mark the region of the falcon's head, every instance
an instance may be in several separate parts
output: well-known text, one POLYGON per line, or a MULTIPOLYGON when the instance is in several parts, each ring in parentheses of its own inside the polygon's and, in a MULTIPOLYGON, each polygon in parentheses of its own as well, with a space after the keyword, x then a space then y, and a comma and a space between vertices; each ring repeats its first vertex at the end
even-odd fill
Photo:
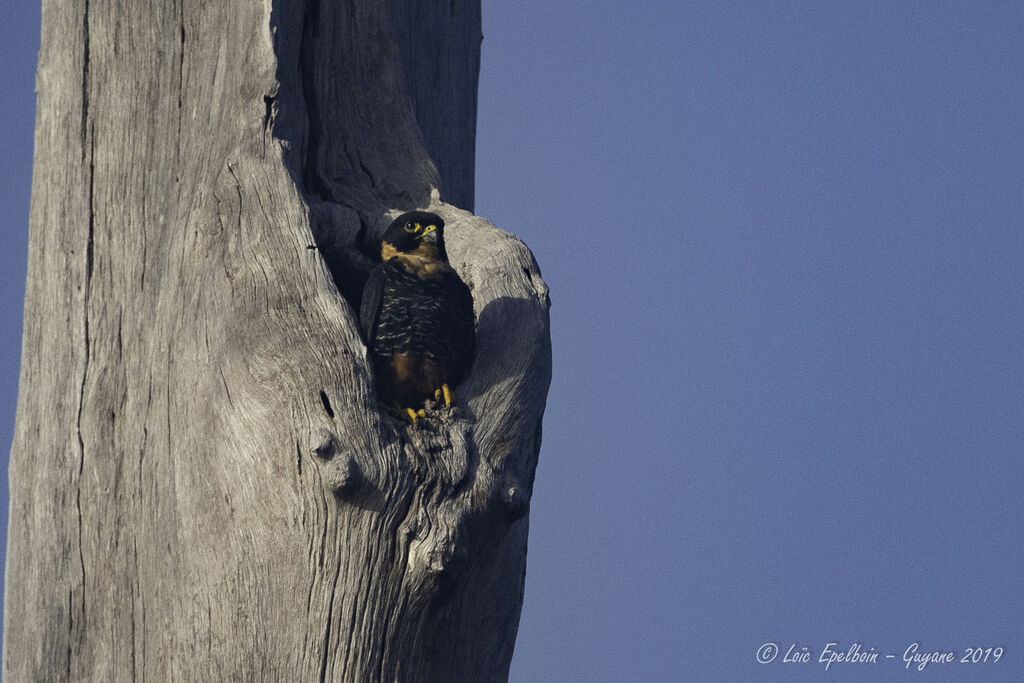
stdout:
POLYGON ((394 220, 383 234, 381 255, 383 260, 398 256, 417 256, 427 259, 447 262, 443 233, 444 221, 436 214, 424 211, 413 211, 402 214, 394 220))

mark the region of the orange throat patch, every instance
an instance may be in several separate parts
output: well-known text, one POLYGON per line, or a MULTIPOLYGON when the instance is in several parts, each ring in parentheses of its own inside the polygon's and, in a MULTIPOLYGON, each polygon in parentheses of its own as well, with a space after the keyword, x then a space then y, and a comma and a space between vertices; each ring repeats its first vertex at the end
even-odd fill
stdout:
POLYGON ((445 262, 440 259, 435 245, 423 242, 416 250, 409 252, 400 252, 391 244, 387 242, 382 242, 381 255, 383 261, 395 258, 400 260, 408 271, 422 278, 438 279, 444 274, 451 271, 451 267, 445 262))

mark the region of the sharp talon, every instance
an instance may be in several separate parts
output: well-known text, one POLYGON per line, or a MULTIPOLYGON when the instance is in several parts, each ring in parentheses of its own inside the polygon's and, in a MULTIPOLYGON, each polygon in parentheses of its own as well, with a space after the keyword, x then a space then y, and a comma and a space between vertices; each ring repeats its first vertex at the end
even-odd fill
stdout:
POLYGON ((425 417, 426 414, 425 409, 422 408, 415 412, 418 417, 425 417))
POLYGON ((413 426, 415 427, 417 418, 418 417, 417 412, 410 408, 406 408, 405 411, 413 426))
POLYGON ((442 389, 438 388, 440 389, 435 390, 434 396, 434 400, 436 401, 440 401, 442 396, 442 389))
POLYGON ((440 391, 443 393, 445 404, 446 407, 450 407, 455 400, 454 394, 447 384, 443 384, 440 391))

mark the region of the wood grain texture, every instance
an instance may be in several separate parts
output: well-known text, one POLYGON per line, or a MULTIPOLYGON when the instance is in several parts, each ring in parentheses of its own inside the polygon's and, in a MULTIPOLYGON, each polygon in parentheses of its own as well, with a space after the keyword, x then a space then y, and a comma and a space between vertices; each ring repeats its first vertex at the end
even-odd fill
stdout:
POLYGON ((528 511, 550 369, 547 289, 530 253, 518 239, 445 200, 471 203, 479 2, 381 3, 368 0, 204 3, 192 0, 155 4, 126 0, 44 1, 24 340, 17 423, 10 464, 11 504, 5 597, 4 680, 505 680, 523 598, 528 511), (394 213, 418 206, 443 215, 451 262, 474 291, 479 354, 456 409, 438 412, 417 430, 378 411, 369 363, 352 307, 378 237, 394 213), (424 30, 446 32, 427 49, 418 43, 424 30))

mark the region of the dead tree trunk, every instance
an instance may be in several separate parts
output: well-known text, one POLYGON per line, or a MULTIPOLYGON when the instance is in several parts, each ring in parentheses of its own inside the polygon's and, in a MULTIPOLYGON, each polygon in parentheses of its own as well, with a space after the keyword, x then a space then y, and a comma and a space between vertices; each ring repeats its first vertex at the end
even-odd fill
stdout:
POLYGON ((528 510, 550 369, 547 290, 525 245, 471 212, 476 85, 480 38, 479 1, 349 0, 244 1, 44 0, 24 341, 17 424, 10 465, 11 496, 3 664, 4 680, 208 680, 485 681, 506 679, 523 597, 528 510), (414 429, 380 412, 352 305, 389 212, 427 206, 446 218, 450 258, 475 295, 479 353, 470 377, 457 391, 460 407, 414 429))

